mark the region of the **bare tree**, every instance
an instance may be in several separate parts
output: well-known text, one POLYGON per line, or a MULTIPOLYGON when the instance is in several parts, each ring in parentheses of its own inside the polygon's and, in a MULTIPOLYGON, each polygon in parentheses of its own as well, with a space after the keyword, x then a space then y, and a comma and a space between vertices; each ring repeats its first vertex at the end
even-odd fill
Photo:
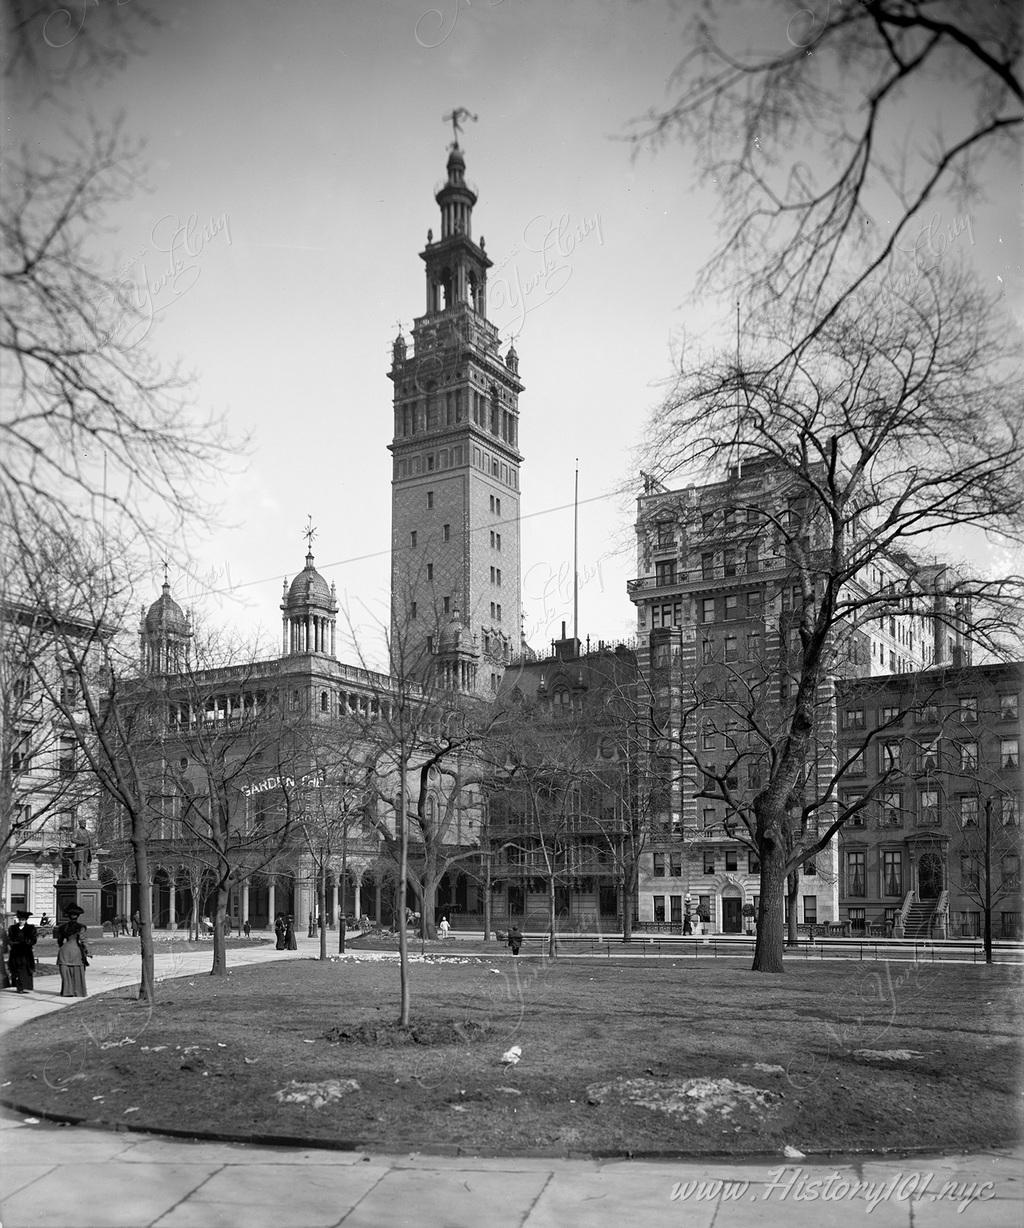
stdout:
MULTIPOLYGON (((782 969, 782 897, 787 873, 827 844, 847 816, 834 810, 836 787, 851 764, 822 765, 818 749, 827 743, 831 680, 850 668, 865 632, 898 615, 912 612, 979 651, 1008 652, 1020 603, 1021 581, 925 568, 907 552, 929 548, 941 534, 973 527, 1020 541, 1020 508, 1024 502, 1024 441, 1010 375, 994 376, 1004 356, 983 303, 965 282, 926 277, 892 314, 874 312, 872 302, 851 296, 798 355, 790 352, 785 327, 739 370, 732 359, 685 376, 651 426, 650 456, 660 473, 720 474, 735 530, 729 545, 754 547, 779 575, 778 650, 759 682, 727 705, 758 741, 759 783, 747 800, 736 789, 743 744, 715 764, 699 763, 701 796, 715 797, 745 825, 761 863, 762 891, 754 970, 782 969), (895 566, 914 579, 896 589, 876 581, 895 566)), ((693 718, 706 696, 694 695, 693 718)))
POLYGON ((1021 31, 1018 10, 1011 4, 964 5, 945 0, 797 0, 749 9, 746 21, 705 5, 684 38, 690 50, 673 77, 674 99, 637 124, 635 140, 659 142, 678 132, 695 147, 704 177, 714 183, 722 204, 723 242, 704 270, 704 286, 727 284, 755 312, 782 299, 791 315, 790 347, 795 349, 814 338, 859 290, 884 293, 885 279, 906 256, 914 268, 934 263, 949 242, 945 227, 935 238, 926 209, 947 191, 966 196, 977 189, 980 168, 988 156, 1013 156, 1024 115, 1024 91, 1019 74, 1021 31), (765 51, 736 46, 754 28, 765 51), (934 120, 937 99, 956 102, 934 120))
POLYGON ((960 866, 956 884, 961 894, 978 905, 982 916, 982 937, 986 963, 993 963, 993 916, 996 905, 1007 899, 1019 900, 1021 887, 1021 845, 1016 825, 1019 821, 1019 799, 1013 794, 994 795, 988 791, 985 796, 976 798, 981 803, 972 820, 961 826, 959 848, 960 866))
POLYGON ((151 321, 145 301, 94 256, 88 242, 110 206, 131 197, 138 188, 139 152, 117 129, 109 133, 95 132, 64 154, 42 154, 27 147, 10 159, 0 220, 2 305, 0 319, 0 523, 16 544, 39 518, 71 534, 94 522, 112 531, 126 518, 134 530, 177 529, 200 518, 207 503, 199 494, 203 484, 227 459, 223 427, 216 418, 196 414, 186 400, 187 384, 174 374, 163 374, 145 345, 151 321))

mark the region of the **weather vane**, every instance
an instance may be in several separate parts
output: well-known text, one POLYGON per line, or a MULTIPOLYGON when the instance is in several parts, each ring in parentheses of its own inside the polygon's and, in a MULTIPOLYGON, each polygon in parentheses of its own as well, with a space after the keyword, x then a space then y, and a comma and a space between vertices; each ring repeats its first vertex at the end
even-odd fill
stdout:
POLYGON ((317 530, 312 524, 312 519, 311 514, 307 514, 307 525, 303 535, 306 539, 308 552, 312 553, 312 545, 314 540, 317 535, 317 530))
POLYGON ((459 134, 463 131, 461 121, 468 118, 475 122, 478 122, 478 116, 472 113, 466 107, 455 107, 451 113, 442 117, 444 122, 451 122, 453 129, 453 139, 452 148, 458 148, 458 140, 459 134))

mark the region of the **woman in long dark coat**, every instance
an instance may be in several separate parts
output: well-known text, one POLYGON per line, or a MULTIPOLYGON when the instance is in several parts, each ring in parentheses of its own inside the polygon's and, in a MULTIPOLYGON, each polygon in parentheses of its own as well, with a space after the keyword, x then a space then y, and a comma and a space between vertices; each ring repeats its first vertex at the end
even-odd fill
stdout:
POLYGON ((275 917, 274 927, 276 939, 275 950, 282 950, 286 949, 286 929, 283 915, 279 914, 275 917))
POLYGON ((286 945, 288 950, 297 950, 297 945, 294 927, 294 918, 289 914, 286 924, 286 945))
POLYGON ((17 920, 7 931, 8 957, 8 967, 11 981, 19 994, 34 989, 35 958, 33 949, 37 939, 37 932, 35 927, 27 923, 31 913, 20 910, 16 912, 17 920))
POLYGON ((88 953, 85 943, 86 927, 80 924, 77 919, 84 911, 75 904, 67 908, 65 914, 68 919, 53 932, 58 944, 57 966, 61 977, 61 996, 87 997, 85 975, 88 953))

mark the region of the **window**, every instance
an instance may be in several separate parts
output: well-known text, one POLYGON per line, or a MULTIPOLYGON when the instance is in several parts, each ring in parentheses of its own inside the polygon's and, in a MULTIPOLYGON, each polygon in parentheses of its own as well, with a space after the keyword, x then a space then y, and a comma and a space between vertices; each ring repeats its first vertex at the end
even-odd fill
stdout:
POLYGON ((434 505, 434 491, 427 491, 427 508, 432 509, 434 505))
POLYGON ((898 851, 883 851, 882 858, 882 895, 903 896, 902 875, 902 853, 898 851))
POLYGON ((728 594, 725 598, 724 618, 729 619, 735 619, 739 617, 739 607, 738 609, 739 597, 737 594, 728 594))
POLYGON ((1019 765, 1019 742, 1017 738, 1003 738, 1000 742, 1000 763, 1003 768, 1017 768, 1019 765))
POLYGON ((903 810, 902 792, 890 790, 883 791, 879 800, 879 826, 892 827, 902 826, 903 810))
POLYGON ((918 764, 919 771, 930 771, 937 770, 939 758, 939 738, 921 744, 919 749, 918 764))
POLYGON ((494 508, 496 514, 501 515, 501 497, 495 497, 494 502, 495 507, 494 508))
POLYGON ((433 574, 434 570, 433 563, 427 563, 427 580, 432 581, 434 577, 433 574))
POLYGON ((442 531, 443 541, 447 543, 450 539, 450 525, 445 523, 442 527, 442 531))
POLYGON ((412 600, 410 607, 410 611, 412 619, 416 619, 417 615, 417 602, 412 600))
POLYGON ((671 923, 675 925, 681 925, 682 921, 682 905, 683 901, 682 896, 676 895, 669 897, 670 901, 670 913, 671 923))
POLYGON ((715 730, 713 726, 705 726, 702 732, 702 750, 712 750, 716 749, 717 743, 717 739, 715 730))
POLYGON ((864 907, 850 907, 848 910, 848 918, 851 924, 851 934, 864 935, 866 928, 866 913, 864 907))
POLYGON ((653 877, 661 877, 665 876, 665 854, 655 852, 653 855, 653 877))
POLYGON ((703 922, 710 923, 712 916, 712 897, 709 895, 698 895, 698 911, 703 922))
POLYGON ((710 807, 702 809, 702 825, 705 830, 714 828, 716 821, 716 814, 715 809, 710 807))
POLYGON ((1019 795, 1007 793, 1002 795, 1000 802, 1001 821, 1003 826, 1020 826, 1020 802, 1019 795))
POLYGON ((978 747, 976 742, 967 742, 961 743, 959 748, 960 764, 960 770, 964 771, 976 769, 978 765, 978 747))
POLYGON ((734 550, 725 550, 723 553, 723 573, 725 577, 732 577, 737 575, 737 567, 736 554, 734 550))
POLYGON ((752 590, 747 593, 747 612, 749 617, 756 618, 760 618, 763 610, 763 593, 759 590, 752 590))
POLYGON ((30 770, 32 757, 31 732, 25 729, 16 730, 12 752, 12 769, 14 773, 26 772, 30 770))
POLYGON ((924 703, 915 710, 914 718, 916 724, 934 724, 938 723, 939 717, 938 706, 934 703, 924 703))
POLYGON ((701 554, 701 577, 705 580, 709 580, 714 578, 714 553, 706 552, 701 554))
POLYGON ((411 531, 410 536, 410 544, 413 549, 417 546, 417 531, 411 531))
POLYGON ((804 923, 810 925, 817 924, 817 900, 815 895, 805 895, 803 898, 803 919, 804 923))
POLYGON ((493 621, 495 618, 495 604, 492 600, 490 603, 490 616, 493 621))
POLYGON ((736 850, 727 850, 725 853, 725 871, 738 871, 738 854, 736 850))
POLYGON ((660 561, 655 564, 655 578, 657 586, 661 586, 672 585, 676 583, 676 560, 669 560, 667 561, 660 561))
POLYGON ((759 661, 761 657, 761 636, 759 630, 752 630, 747 632, 746 639, 746 660, 753 662, 759 661))
POLYGON ((978 704, 977 697, 970 696, 968 697, 960 697, 958 705, 960 723, 976 723, 978 714, 978 704))
POLYGON ((443 612, 446 614, 450 613, 450 597, 443 597, 443 612))
POLYGON ((745 559, 745 569, 747 574, 754 574, 758 572, 759 568, 759 554, 757 545, 751 545, 746 548, 745 559))
POLYGON ((671 547, 674 543, 674 536, 673 525, 671 521, 659 521, 656 526, 657 532, 657 545, 662 548, 671 547))
POLYGON ((961 827, 976 826, 978 822, 979 812, 979 798, 975 795, 962 795, 957 798, 958 819, 961 827))
POLYGON ((664 895, 653 895, 654 923, 664 923, 665 919, 665 899, 664 895))
POLYGON ((738 642, 738 637, 735 635, 725 635, 725 653, 724 658, 726 662, 734 662, 739 659, 738 642))
POLYGON ((706 598, 702 600, 702 621, 705 623, 713 623, 715 620, 715 599, 713 598, 706 598))
POLYGON ((866 853, 861 850, 849 850, 846 855, 847 869, 847 894, 852 897, 864 897, 866 893, 866 853))
POLYGON ((976 938, 981 936, 980 912, 974 911, 962 911, 957 914, 957 927, 960 937, 971 938, 976 938))
POLYGON ((1022 915, 1020 911, 1000 912, 1001 921, 1000 938, 1019 939, 1022 935, 1022 915))
MULTIPOLYGON (((846 767, 846 774, 849 776, 863 776, 865 773, 865 767, 863 750, 858 750, 849 758, 846 767)), ((846 755, 850 754, 849 750, 842 752, 846 755)))
POLYGON ((490 566, 490 581, 492 585, 495 584, 495 580, 496 570, 494 566, 490 566))
POLYGON ((816 864, 813 858, 803 863, 802 871, 805 876, 816 876, 816 864))
POLYGON ((502 573, 500 568, 496 568, 496 585, 500 587, 502 583, 502 573))
POLYGON ((861 790, 856 791, 845 791, 842 798, 842 804, 849 816, 847 822, 848 826, 855 827, 863 827, 865 823, 865 810, 862 803, 866 794, 861 790), (848 813, 859 804, 860 808, 853 814, 848 813))
POLYGON ((704 665, 710 664, 713 660, 714 641, 709 638, 703 638, 701 642, 701 660, 704 665))
POLYGON ((879 711, 879 723, 882 725, 887 725, 899 722, 901 718, 899 707, 882 707, 879 711))
POLYGON ((714 875, 716 868, 716 856, 713 850, 704 851, 703 858, 703 873, 706 875, 714 875))
POLYGON ((24 911, 31 911, 30 904, 30 874, 15 873, 10 875, 10 885, 9 908, 11 912, 24 911))
POLYGON ((63 669, 61 677, 61 703, 67 705, 73 706, 77 701, 78 689, 78 679, 76 673, 73 669, 63 669))
POLYGON ((863 707, 845 709, 842 714, 842 727, 845 729, 852 729, 861 730, 865 728, 865 711, 863 707))
POLYGON ((502 619, 502 608, 501 603, 496 603, 496 618, 499 623, 502 619))
POLYGON ((1020 890, 1020 856, 1015 854, 1010 854, 1003 857, 1001 866, 1002 876, 1002 886, 1004 890, 1020 890))
POLYGON ((938 791, 933 789, 926 789, 919 792, 918 820, 920 825, 925 826, 937 825, 939 821, 939 798, 938 791))
POLYGON ((495 534, 496 542, 496 550, 501 553, 502 547, 501 532, 495 534))
POLYGON ((1017 719, 1019 713, 1018 694, 1003 693, 999 695, 999 717, 1004 720, 1011 719, 1017 719))
POLYGON ((669 875, 675 877, 682 877, 682 853, 672 853, 669 857, 669 875))
POLYGON ((74 776, 76 768, 76 745, 73 738, 61 736, 58 752, 58 767, 59 775, 63 778, 68 778, 74 776))
POLYGON ((883 773, 898 770, 900 766, 901 744, 900 740, 887 740, 879 743, 879 771, 883 773))
POLYGON ((760 863, 759 859, 755 853, 748 851, 748 873, 753 874, 760 874, 760 863))

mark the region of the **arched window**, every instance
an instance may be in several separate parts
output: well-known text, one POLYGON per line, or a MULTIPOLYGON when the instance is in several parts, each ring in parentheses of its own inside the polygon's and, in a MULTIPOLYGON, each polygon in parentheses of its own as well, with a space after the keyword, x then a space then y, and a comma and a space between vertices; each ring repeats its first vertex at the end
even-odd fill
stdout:
POLYGON ((327 691, 322 691, 320 697, 320 708, 322 712, 328 712, 329 708, 329 699, 327 691))

